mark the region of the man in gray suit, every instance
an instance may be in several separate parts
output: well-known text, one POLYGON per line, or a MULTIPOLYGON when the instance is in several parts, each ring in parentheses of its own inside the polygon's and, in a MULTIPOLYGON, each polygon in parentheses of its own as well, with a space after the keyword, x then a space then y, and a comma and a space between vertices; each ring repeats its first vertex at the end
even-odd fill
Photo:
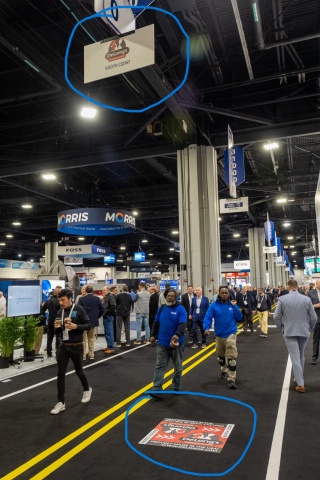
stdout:
POLYGON ((274 320, 278 329, 283 335, 292 363, 293 371, 296 383, 297 383, 296 390, 301 393, 305 392, 303 371, 305 359, 304 354, 305 348, 309 337, 317 321, 317 317, 315 310, 309 297, 299 294, 298 289, 298 284, 296 280, 289 280, 288 283, 289 294, 279 297, 278 303, 274 315, 274 320))
POLYGON ((313 349, 312 364, 316 366, 319 355, 320 332, 320 279, 316 279, 316 288, 309 289, 307 294, 311 300, 317 316, 317 322, 315 328, 313 332, 313 349))

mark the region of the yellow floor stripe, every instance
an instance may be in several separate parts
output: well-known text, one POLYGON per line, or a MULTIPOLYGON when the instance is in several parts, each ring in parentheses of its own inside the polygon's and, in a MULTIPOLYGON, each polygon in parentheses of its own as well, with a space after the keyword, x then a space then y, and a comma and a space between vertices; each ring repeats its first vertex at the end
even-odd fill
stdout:
MULTIPOLYGON (((29 480, 41 480, 45 478, 59 468, 64 464, 101 437, 104 434, 120 423, 125 417, 126 412, 123 413, 82 442, 72 449, 67 453, 54 462, 34 476, 29 480)), ((188 372, 194 368, 205 360, 215 352, 215 349, 214 349, 208 353, 200 358, 186 369, 184 370, 184 374, 188 372)), ((151 399, 144 399, 132 408, 130 414, 139 409, 146 403, 151 399)), ((164 390, 171 385, 172 381, 170 380, 163 385, 164 390)))
MULTIPOLYGON (((100 422, 140 396, 147 390, 148 390, 154 385, 152 381, 141 389, 117 404, 89 422, 73 432, 61 440, 17 468, 5 476, 0 480, 12 480, 16 478, 20 475, 34 466, 76 438, 100 422)), ((215 343, 211 343, 206 349, 201 350, 194 355, 190 357, 183 362, 183 365, 186 365, 195 359, 214 347, 215 343)), ((174 370, 172 369, 165 373, 165 378, 173 374, 174 370)), ((164 385, 165 388, 171 384, 171 380, 164 385)), ((207 358, 208 354, 204 357, 207 358)), ((211 352, 214 353, 215 350, 211 352)))

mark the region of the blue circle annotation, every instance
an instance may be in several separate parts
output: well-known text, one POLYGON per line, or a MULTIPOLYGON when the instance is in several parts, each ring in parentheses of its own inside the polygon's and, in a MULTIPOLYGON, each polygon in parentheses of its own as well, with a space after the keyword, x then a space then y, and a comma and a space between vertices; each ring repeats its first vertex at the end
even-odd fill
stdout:
POLYGON ((255 435, 257 422, 257 414, 254 408, 250 405, 239 400, 234 399, 222 396, 206 394, 199 392, 181 391, 177 392, 168 390, 164 391, 159 391, 151 390, 145 392, 145 395, 136 400, 126 411, 125 420, 125 440, 127 444, 132 450, 145 459, 161 467, 176 471, 180 473, 201 477, 217 477, 226 475, 236 468, 244 458, 248 451, 255 435), (128 438, 128 417, 132 408, 144 399, 149 399, 151 393, 160 394, 190 395, 206 397, 232 402, 240 405, 250 410, 253 414, 253 422, 251 434, 247 444, 238 460, 229 468, 223 472, 215 473, 204 473, 188 471, 159 462, 144 454, 131 444, 128 438))
POLYGON ((116 111, 130 113, 143 113, 163 103, 179 91, 186 82, 189 73, 190 61, 190 38, 184 29, 178 18, 170 12, 157 7, 147 6, 143 8, 161 12, 170 16, 175 20, 186 39, 186 67, 184 77, 181 83, 167 95, 158 101, 142 109, 127 109, 104 104, 98 101, 93 99, 77 89, 70 81, 68 75, 68 69, 69 53, 73 37, 78 27, 87 21, 95 18, 104 17, 113 17, 105 13, 108 11, 118 9, 141 9, 141 6, 112 6, 88 17, 86 17, 79 21, 74 27, 71 33, 68 43, 65 55, 64 70, 65 80, 73 91, 88 101, 98 106, 116 111))

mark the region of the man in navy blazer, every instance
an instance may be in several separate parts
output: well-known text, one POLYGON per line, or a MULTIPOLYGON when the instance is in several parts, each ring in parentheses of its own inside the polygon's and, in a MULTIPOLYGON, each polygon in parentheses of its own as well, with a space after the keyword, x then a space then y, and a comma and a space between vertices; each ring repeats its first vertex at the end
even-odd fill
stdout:
POLYGON ((195 297, 192 298, 192 300, 189 319, 192 319, 193 325, 193 344, 191 348, 198 348, 198 329, 199 327, 201 332, 202 338, 202 343, 201 348, 206 348, 206 335, 204 334, 203 321, 205 317, 207 311, 209 307, 209 301, 208 297, 202 295, 202 288, 198 286, 195 290, 195 297))
POLYGON ((99 317, 104 315, 104 310, 102 302, 98 296, 93 295, 93 287, 89 284, 86 288, 86 295, 80 297, 78 304, 83 307, 89 317, 91 326, 90 330, 86 331, 86 335, 83 335, 83 359, 86 359, 87 350, 86 345, 88 341, 88 351, 89 359, 94 360, 94 351, 95 333, 96 329, 99 325, 99 317))
POLYGON ((242 319, 243 333, 246 333, 249 327, 250 331, 254 333, 252 314, 255 310, 255 304, 253 296, 247 291, 247 286, 243 285, 241 292, 237 293, 236 298, 237 304, 242 312, 242 319))
POLYGON ((320 332, 320 279, 316 279, 316 288, 309 289, 307 295, 311 300, 317 316, 317 322, 313 332, 313 347, 312 364, 316 366, 319 355, 320 332))

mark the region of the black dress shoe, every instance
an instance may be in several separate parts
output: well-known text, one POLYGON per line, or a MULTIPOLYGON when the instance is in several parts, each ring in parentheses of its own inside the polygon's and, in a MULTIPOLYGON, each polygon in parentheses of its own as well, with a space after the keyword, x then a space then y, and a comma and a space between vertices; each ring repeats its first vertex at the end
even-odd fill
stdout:
POLYGON ((312 365, 316 365, 317 363, 317 358, 316 357, 312 357, 312 365))

